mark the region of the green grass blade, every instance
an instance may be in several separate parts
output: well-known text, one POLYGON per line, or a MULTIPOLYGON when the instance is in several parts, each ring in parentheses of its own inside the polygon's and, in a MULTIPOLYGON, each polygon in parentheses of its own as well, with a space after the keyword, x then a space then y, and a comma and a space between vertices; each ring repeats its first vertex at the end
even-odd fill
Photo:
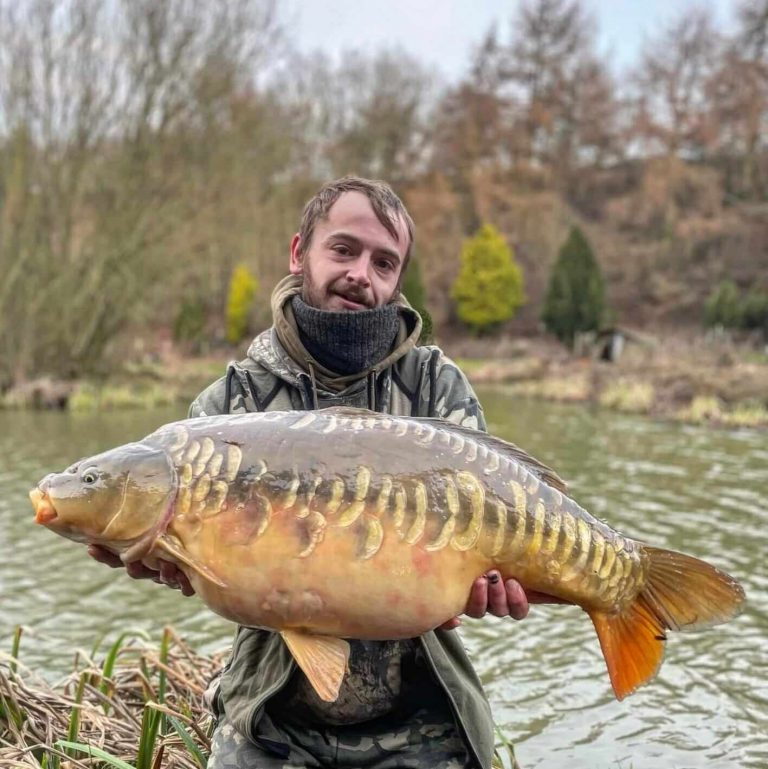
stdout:
POLYGON ((86 754, 90 757, 96 758, 118 769, 137 769, 134 766, 120 759, 97 747, 86 744, 63 740, 59 740, 54 746, 65 749, 68 751, 78 751, 86 754))
POLYGON ((17 661, 19 653, 20 643, 23 630, 22 626, 17 626, 14 633, 11 653, 12 659, 9 665, 10 670, 14 675, 17 670, 17 661))
POLYGON ((204 753, 194 741, 192 737, 180 721, 172 716, 166 715, 167 719, 182 740, 196 762, 202 769, 206 769, 208 760, 204 753))
POLYGON ((139 747, 136 764, 136 769, 151 769, 152 763, 152 758, 155 751, 155 747, 158 733, 163 714, 152 707, 151 703, 147 703, 144 708, 142 719, 139 747))
MULTIPOLYGON (((110 694, 110 680, 113 675, 116 662, 119 652, 123 648, 125 640, 131 633, 123 632, 111 646, 102 666, 102 680, 99 688, 107 699, 110 694)), ((105 701, 103 705, 105 714, 108 712, 109 704, 105 701)))
POLYGON ((159 677, 158 696, 158 702, 162 704, 164 703, 167 681, 166 674, 164 668, 167 664, 168 660, 169 652, 172 640, 172 634, 170 628, 166 627, 163 632, 160 649, 159 660, 161 664, 159 677))
MULTIPOLYGON (((86 672, 81 673, 75 695, 75 700, 76 706, 72 708, 69 724, 67 737, 67 741, 71 742, 75 742, 79 733, 81 710, 79 706, 82 702, 86 682, 89 676, 86 672)), ((73 758, 75 754, 69 753, 73 758)))

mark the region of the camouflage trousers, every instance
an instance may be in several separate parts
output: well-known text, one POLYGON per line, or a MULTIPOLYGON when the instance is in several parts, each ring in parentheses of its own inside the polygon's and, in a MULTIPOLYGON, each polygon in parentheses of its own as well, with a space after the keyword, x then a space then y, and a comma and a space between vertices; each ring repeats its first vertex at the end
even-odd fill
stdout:
POLYGON ((208 769, 478 769, 453 723, 430 710, 422 709, 397 724, 379 718, 373 727, 370 723, 343 727, 315 729, 284 723, 278 724, 266 713, 257 722, 255 743, 238 732, 223 718, 219 722, 213 737, 208 769))

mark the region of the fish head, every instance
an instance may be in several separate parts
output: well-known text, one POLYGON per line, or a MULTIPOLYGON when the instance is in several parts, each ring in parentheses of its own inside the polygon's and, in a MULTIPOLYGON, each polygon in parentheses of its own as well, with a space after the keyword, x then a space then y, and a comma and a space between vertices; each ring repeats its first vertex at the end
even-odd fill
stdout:
POLYGON ((36 513, 35 521, 61 535, 79 542, 109 544, 133 542, 161 524, 173 501, 177 484, 175 471, 166 451, 141 443, 131 443, 77 462, 62 472, 48 474, 29 495, 36 513))

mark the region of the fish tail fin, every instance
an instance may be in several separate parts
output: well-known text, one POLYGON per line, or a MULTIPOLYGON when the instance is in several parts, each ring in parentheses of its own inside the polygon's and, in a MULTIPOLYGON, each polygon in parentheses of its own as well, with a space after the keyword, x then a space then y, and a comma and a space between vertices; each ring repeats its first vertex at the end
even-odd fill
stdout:
POLYGON ((650 563, 646 584, 633 603, 620 613, 610 614, 595 610, 589 612, 598 636, 616 697, 620 700, 654 677, 662 661, 667 630, 683 631, 700 629, 728 621, 738 614, 745 597, 743 589, 732 577, 703 561, 687 555, 659 548, 645 547, 650 563))

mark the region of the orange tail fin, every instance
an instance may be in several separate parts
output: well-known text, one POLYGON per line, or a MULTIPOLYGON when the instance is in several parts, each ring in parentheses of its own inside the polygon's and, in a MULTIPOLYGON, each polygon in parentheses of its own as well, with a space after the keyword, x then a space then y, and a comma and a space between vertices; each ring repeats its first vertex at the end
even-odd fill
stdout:
POLYGON ((598 636, 616 697, 620 700, 654 677, 662 661, 667 630, 696 630, 725 622, 737 615, 745 597, 743 589, 733 578, 705 562, 677 552, 646 546, 646 551, 650 558, 650 567, 646 585, 629 607, 619 614, 609 614, 595 610, 589 612, 598 636))

